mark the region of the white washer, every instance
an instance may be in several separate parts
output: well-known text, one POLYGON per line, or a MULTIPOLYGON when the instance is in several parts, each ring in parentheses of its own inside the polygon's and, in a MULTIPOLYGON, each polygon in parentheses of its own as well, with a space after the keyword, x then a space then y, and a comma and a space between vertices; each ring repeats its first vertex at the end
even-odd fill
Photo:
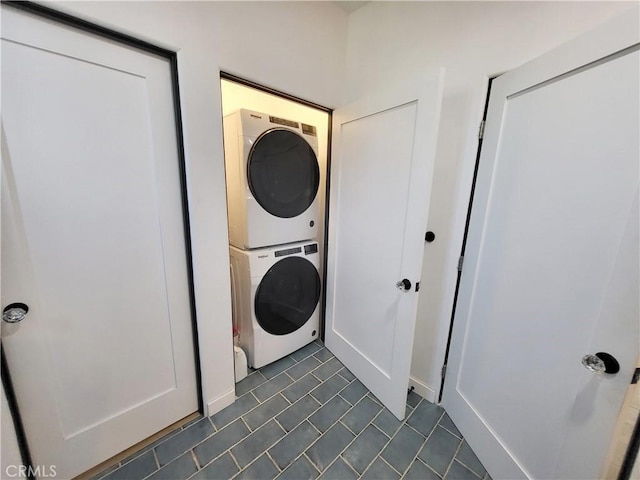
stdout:
POLYGON ((267 114, 242 109, 224 118, 224 140, 230 244, 241 249, 252 249, 316 238, 318 231, 319 211, 317 194, 320 178, 318 159, 317 127, 267 114))
POLYGON ((243 250, 230 246, 230 253, 234 323, 238 329, 240 345, 247 354, 249 366, 259 368, 291 353, 316 339, 319 331, 319 303, 321 286, 319 273, 318 246, 317 242, 301 242, 277 247, 255 250, 243 250))

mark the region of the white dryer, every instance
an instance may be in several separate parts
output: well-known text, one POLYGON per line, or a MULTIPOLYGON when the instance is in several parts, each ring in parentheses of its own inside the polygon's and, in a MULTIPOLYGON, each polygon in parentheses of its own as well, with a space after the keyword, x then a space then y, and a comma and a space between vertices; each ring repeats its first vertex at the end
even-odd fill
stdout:
POLYGON ((247 354, 248 364, 254 368, 259 368, 291 353, 316 339, 319 331, 319 304, 321 284, 319 275, 318 244, 314 242, 301 242, 278 247, 255 250, 243 250, 230 246, 230 253, 234 325, 238 328, 240 345, 247 354))
POLYGON ((317 158, 318 152, 317 130, 314 126, 262 113, 242 109, 224 118, 224 140, 230 244, 243 249, 259 248, 305 240, 317 237, 319 214, 317 194, 320 180, 320 172, 317 158))

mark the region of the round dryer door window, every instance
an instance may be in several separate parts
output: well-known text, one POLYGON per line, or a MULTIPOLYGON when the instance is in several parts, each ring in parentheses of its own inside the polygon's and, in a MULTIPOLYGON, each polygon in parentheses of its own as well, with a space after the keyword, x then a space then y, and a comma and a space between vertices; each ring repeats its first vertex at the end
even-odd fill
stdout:
POLYGON ((266 211, 275 216, 283 218, 290 218, 301 214, 311 205, 315 198, 319 184, 319 168, 316 156, 310 145, 299 135, 289 130, 281 129, 273 129, 264 133, 256 140, 249 153, 247 172, 250 189, 255 199, 266 211))
POLYGON ((255 297, 255 310, 256 318, 260 326, 267 332, 274 335, 284 335, 294 332, 305 324, 314 312, 320 298, 320 278, 316 268, 312 263, 301 257, 288 257, 281 260, 271 267, 264 276, 257 289, 255 297))

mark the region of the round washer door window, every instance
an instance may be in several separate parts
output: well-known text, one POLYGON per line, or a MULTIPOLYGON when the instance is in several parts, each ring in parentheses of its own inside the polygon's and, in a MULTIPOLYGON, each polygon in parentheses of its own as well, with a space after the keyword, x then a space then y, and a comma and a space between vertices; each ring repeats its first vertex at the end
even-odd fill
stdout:
POLYGON ((257 289, 255 297, 255 312, 258 323, 267 332, 274 335, 284 335, 294 332, 305 324, 314 312, 320 298, 320 278, 316 268, 307 260, 301 257, 288 257, 279 261, 267 271, 257 289))
POLYGON ((283 218, 295 217, 305 211, 311 204, 315 198, 319 184, 319 168, 316 156, 310 145, 299 135, 289 130, 283 129, 272 129, 262 134, 255 142, 250 150, 247 169, 248 180, 250 189, 255 199, 266 211, 275 216, 283 218))

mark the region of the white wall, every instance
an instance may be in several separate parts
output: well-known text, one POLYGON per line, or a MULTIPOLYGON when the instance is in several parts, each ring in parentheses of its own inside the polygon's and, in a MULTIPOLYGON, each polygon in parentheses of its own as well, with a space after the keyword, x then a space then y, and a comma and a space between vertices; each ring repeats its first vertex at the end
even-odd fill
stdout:
POLYGON ((234 401, 234 388, 225 179, 222 140, 222 114, 219 71, 223 70, 322 105, 335 106, 342 95, 344 74, 347 14, 332 3, 315 2, 54 2, 50 6, 178 52, 180 86, 183 115, 197 313, 204 398, 210 415, 234 401))
POLYGON ((612 2, 373 2, 351 14, 349 22, 347 73, 347 100, 355 99, 361 90, 382 87, 391 82, 402 85, 405 79, 427 70, 442 66, 446 68, 445 87, 428 226, 437 236, 432 244, 426 244, 412 365, 412 384, 420 394, 431 400, 437 397, 440 386, 440 370, 443 363, 457 273, 457 262, 461 247, 477 145, 477 133, 485 100, 488 77, 512 69, 566 41, 622 10, 631 8, 632 3, 612 2))

